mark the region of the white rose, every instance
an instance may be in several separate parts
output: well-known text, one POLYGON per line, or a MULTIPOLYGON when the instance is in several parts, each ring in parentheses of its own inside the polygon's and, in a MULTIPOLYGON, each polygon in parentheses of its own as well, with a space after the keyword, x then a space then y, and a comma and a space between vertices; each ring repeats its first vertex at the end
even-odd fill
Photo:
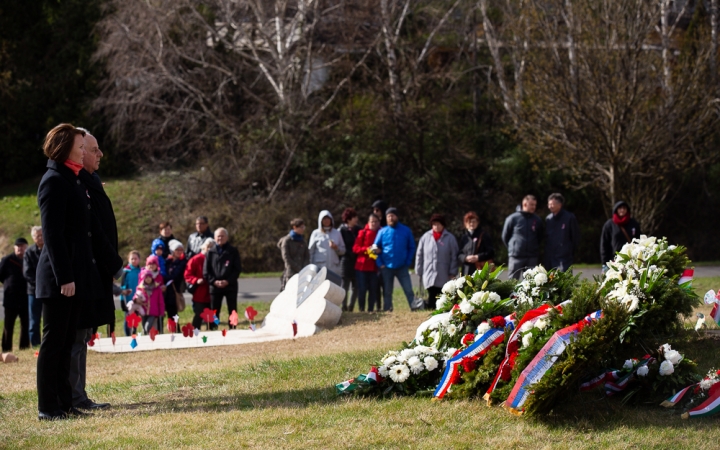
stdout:
POLYGON ((439 310, 443 309, 446 305, 447 301, 448 300, 446 295, 444 294, 443 294, 437 299, 436 304, 436 309, 439 310))
POLYGON ((454 280, 451 280, 444 284, 444 285, 442 289, 442 293, 449 295, 450 295, 454 292, 455 288, 455 284, 454 280))
POLYGON ((456 290, 462 289, 466 282, 466 279, 463 277, 457 278, 459 279, 454 280, 454 286, 456 290))
POLYGON ((382 361, 383 365, 387 366, 391 366, 392 365, 397 361, 396 357, 392 356, 389 356, 382 361))
POLYGON ((678 351, 674 350, 669 350, 664 353, 664 356, 666 360, 670 361, 673 365, 677 365, 683 358, 681 354, 678 351))
POLYGON ((520 328, 519 332, 522 333, 523 333, 530 330, 534 327, 534 324, 530 321, 524 323, 523 324, 520 328))
POLYGON ((453 324, 449 324, 446 330, 449 336, 454 336, 457 331, 457 327, 453 324))
POLYGON ((548 278, 546 274, 542 273, 537 273, 534 278, 535 284, 539 286, 545 284, 548 280, 548 278))
POLYGON ((667 352, 671 350, 671 346, 670 345, 666 343, 667 344, 663 344, 661 348, 662 348, 663 352, 663 353, 667 352))
POLYGON ((490 292, 489 295, 489 301, 496 303, 500 301, 502 301, 501 300, 500 296, 496 293, 494 292, 490 292))
POLYGON ((643 365, 637 369, 637 375, 645 377, 649 373, 649 369, 647 365, 643 365))
POLYGON ((540 330, 544 330, 547 328, 548 324, 548 322, 544 319, 540 319, 536 321, 534 327, 540 330))
POLYGON ((477 336, 479 337, 483 335, 492 328, 490 326, 487 322, 482 322, 477 328, 477 336))
POLYGON ((414 356, 416 356, 416 352, 415 350, 410 348, 405 348, 407 349, 403 349, 400 353, 400 357, 401 357, 407 360, 408 359, 414 356))
POLYGON ((522 340, 523 348, 526 348, 532 344, 533 340, 533 335, 532 333, 528 333, 524 335, 523 336, 522 340))
POLYGON ((446 359, 448 359, 452 358, 454 354, 457 350, 458 349, 454 348, 451 347, 450 349, 449 347, 445 353, 446 359))
POLYGON ((467 300, 463 300, 459 305, 460 311, 464 314, 469 314, 474 310, 474 306, 467 300))
POLYGON ((634 366, 633 361, 631 360, 626 360, 623 366, 623 369, 628 370, 632 369, 634 366))
POLYGON ((435 358, 431 356, 426 356, 423 361, 425 366, 428 371, 432 371, 438 367, 438 362, 435 358))
POLYGON ((673 365, 670 361, 666 360, 661 363, 659 370, 660 375, 662 376, 666 376, 672 374, 674 371, 674 367, 673 365))

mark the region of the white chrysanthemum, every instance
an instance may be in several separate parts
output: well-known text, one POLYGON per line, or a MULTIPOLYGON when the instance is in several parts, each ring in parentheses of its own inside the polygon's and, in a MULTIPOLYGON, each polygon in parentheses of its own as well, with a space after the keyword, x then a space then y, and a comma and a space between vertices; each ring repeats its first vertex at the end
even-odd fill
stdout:
POLYGON ((634 363, 633 362, 630 358, 629 360, 626 360, 623 366, 623 369, 628 370, 632 369, 634 367, 634 363))
POLYGON ((522 333, 523 333, 530 330, 534 327, 534 324, 530 321, 524 323, 523 324, 520 328, 519 332, 522 333))
POLYGON ((490 326, 487 322, 482 322, 477 328, 477 336, 479 337, 483 335, 492 328, 490 326))
POLYGON ((539 286, 543 285, 544 284, 548 281, 548 278, 546 274, 541 272, 542 273, 537 273, 534 278, 535 284, 539 286))
POLYGON ((462 300, 462 301, 459 305, 460 311, 464 314, 469 314, 473 311, 475 307, 467 300, 462 300))
POLYGON ((401 351, 400 354, 401 357, 407 360, 413 356, 416 356, 417 353, 415 349, 410 348, 406 348, 401 351))
POLYGON ((400 364, 391 368, 389 372, 390 377, 394 382, 399 383, 406 381, 410 374, 409 368, 404 364, 400 364))
POLYGON ((647 365, 642 365, 644 366, 639 367, 636 372, 638 376, 642 376, 645 377, 649 373, 649 369, 647 365))
POLYGON ((454 336, 457 331, 457 328, 455 324, 449 324, 446 329, 448 335, 450 336, 454 336))
POLYGON ((523 334, 522 342, 523 348, 527 348, 528 347, 532 344, 533 340, 533 334, 530 332, 524 335, 523 334))
POLYGON ((536 272, 532 269, 529 269, 523 273, 522 278, 526 280, 530 280, 534 279, 535 273, 536 272))
POLYGON ((531 289, 531 294, 533 297, 537 297, 540 293, 540 289, 539 287, 535 287, 531 289))
POLYGON ((452 348, 448 348, 445 353, 446 359, 448 359, 452 358, 454 354, 457 350, 456 348, 450 347, 452 348))
POLYGON ((501 297, 495 292, 490 292, 489 295, 489 301, 496 303, 500 301, 501 301, 501 297))
POLYGON ((455 280, 454 281, 454 286, 456 290, 462 289, 466 282, 466 279, 463 277, 461 277, 455 280))
POLYGON ((398 355, 396 358, 397 363, 406 363, 408 358, 402 355, 398 355))
POLYGON ((488 299, 489 295, 487 292, 483 291, 479 291, 479 292, 474 293, 470 299, 470 302, 475 303, 473 304, 479 305, 483 303, 488 299))
POLYGON ((663 353, 666 360, 670 361, 673 365, 677 365, 683 358, 681 354, 678 351, 674 350, 670 350, 663 353))
POLYGON ((544 330, 547 328, 548 324, 547 320, 543 319, 540 319, 535 322, 534 327, 540 330, 544 330))
POLYGON ((700 385, 701 389, 706 390, 707 390, 715 384, 715 381, 710 379, 703 379, 700 383, 700 385))
POLYGON ((382 360, 383 365, 388 366, 390 366, 394 364, 397 360, 398 359, 394 356, 389 356, 382 360))
POLYGON ((431 356, 426 356, 423 361, 425 366, 428 371, 432 371, 438 367, 438 362, 435 358, 431 356))
POLYGON ((408 360, 408 364, 410 369, 412 373, 417 375, 418 374, 424 370, 424 366, 420 359, 416 356, 413 356, 408 360))
POLYGON ((443 294, 437 299, 436 304, 436 309, 439 310, 443 309, 445 307, 448 300, 446 295, 444 294, 443 294))
POLYGON ((449 281, 443 285, 442 289, 442 293, 449 295, 451 295, 455 290, 455 284, 454 280, 449 281))
POLYGON ((422 345, 419 345, 415 347, 416 356, 417 355, 419 355, 423 353, 428 353, 434 350, 430 347, 422 345))
POLYGON ((531 288, 530 283, 528 280, 524 280, 518 285, 520 286, 522 290, 526 291, 530 289, 531 288))
POLYGON ((378 373, 384 378, 386 378, 388 375, 388 370, 387 366, 383 365, 378 368, 378 373))
POLYGON ((661 363, 659 370, 660 375, 662 376, 666 376, 671 374, 674 373, 674 367, 673 365, 670 361, 666 360, 661 363))

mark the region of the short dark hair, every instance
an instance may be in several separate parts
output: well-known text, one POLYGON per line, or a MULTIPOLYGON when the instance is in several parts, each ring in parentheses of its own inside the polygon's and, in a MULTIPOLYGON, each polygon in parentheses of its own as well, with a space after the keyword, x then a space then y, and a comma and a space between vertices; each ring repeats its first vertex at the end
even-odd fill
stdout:
POLYGON ((290 223, 291 227, 296 228, 294 227, 299 227, 305 224, 303 219, 299 218, 294 218, 294 219, 290 221, 290 223))
POLYGON ((430 224, 432 225, 433 222, 437 222, 446 227, 446 221, 444 216, 440 214, 433 214, 430 218, 430 224))
POLYGON ((198 221, 202 221, 203 223, 208 224, 208 218, 205 216, 199 216, 196 218, 196 222, 198 221))
POLYGON ((469 211, 464 215, 463 222, 464 224, 468 222, 469 220, 474 219, 480 222, 479 217, 474 211, 469 211))
POLYGON ((85 136, 85 132, 68 123, 61 123, 49 131, 45 138, 43 145, 44 154, 50 159, 63 164, 68 158, 74 145, 76 135, 85 136))
POLYGON ((172 227, 171 223, 168 221, 164 221, 159 224, 159 230, 162 230, 166 228, 167 227, 172 227))
POLYGON ((368 221, 372 218, 374 218, 378 220, 379 222, 380 218, 379 216, 374 213, 371 213, 368 217, 368 221))
POLYGON ((548 200, 548 201, 553 200, 554 200, 564 205, 565 200, 563 195, 559 193, 553 193, 549 195, 548 200))
POLYGON ((530 201, 536 201, 537 203, 537 198, 533 195, 532 194, 528 194, 523 198, 523 202, 527 200, 530 201))
POLYGON ((352 208, 346 208, 343 212, 341 218, 343 223, 346 223, 358 216, 357 212, 352 208))

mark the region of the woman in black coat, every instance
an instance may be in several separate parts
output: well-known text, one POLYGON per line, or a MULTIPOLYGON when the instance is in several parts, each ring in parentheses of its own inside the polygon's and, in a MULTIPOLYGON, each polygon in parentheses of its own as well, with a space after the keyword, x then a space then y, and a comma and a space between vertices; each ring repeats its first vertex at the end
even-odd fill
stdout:
POLYGON ((478 265, 483 265, 486 261, 491 267, 493 263, 494 251, 492 243, 492 238, 489 233, 481 229, 479 225, 479 218, 476 213, 471 211, 464 216, 464 224, 466 229, 460 238, 458 260, 462 269, 462 275, 466 275, 474 273, 478 265))
POLYGON ((43 303, 43 336, 37 363, 38 408, 40 420, 52 420, 85 414, 72 407, 72 392, 69 380, 71 353, 82 303, 100 295, 99 276, 92 250, 92 220, 89 194, 78 176, 84 157, 84 133, 69 124, 60 124, 51 130, 46 137, 43 147, 45 155, 49 158, 47 170, 40 183, 38 190, 38 198, 45 244, 40 255, 36 275, 36 297, 43 303))

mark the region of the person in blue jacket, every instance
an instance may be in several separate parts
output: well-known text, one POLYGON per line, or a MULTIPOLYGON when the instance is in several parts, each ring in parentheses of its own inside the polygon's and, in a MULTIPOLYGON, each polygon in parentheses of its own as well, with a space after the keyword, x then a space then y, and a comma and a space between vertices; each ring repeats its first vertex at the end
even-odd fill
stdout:
POLYGON ((163 278, 167 278, 166 260, 166 256, 163 256, 167 248, 166 245, 161 238, 157 238, 153 240, 151 247, 151 255, 157 255, 159 262, 159 269, 161 274, 163 278))
POLYGON ((407 298, 408 304, 412 307, 414 297, 410 275, 408 270, 413 261, 416 245, 410 228, 399 222, 396 208, 390 207, 385 211, 387 225, 379 231, 374 243, 374 251, 379 254, 376 263, 381 272, 383 285, 384 311, 393 311, 392 299, 394 278, 397 278, 407 298))

